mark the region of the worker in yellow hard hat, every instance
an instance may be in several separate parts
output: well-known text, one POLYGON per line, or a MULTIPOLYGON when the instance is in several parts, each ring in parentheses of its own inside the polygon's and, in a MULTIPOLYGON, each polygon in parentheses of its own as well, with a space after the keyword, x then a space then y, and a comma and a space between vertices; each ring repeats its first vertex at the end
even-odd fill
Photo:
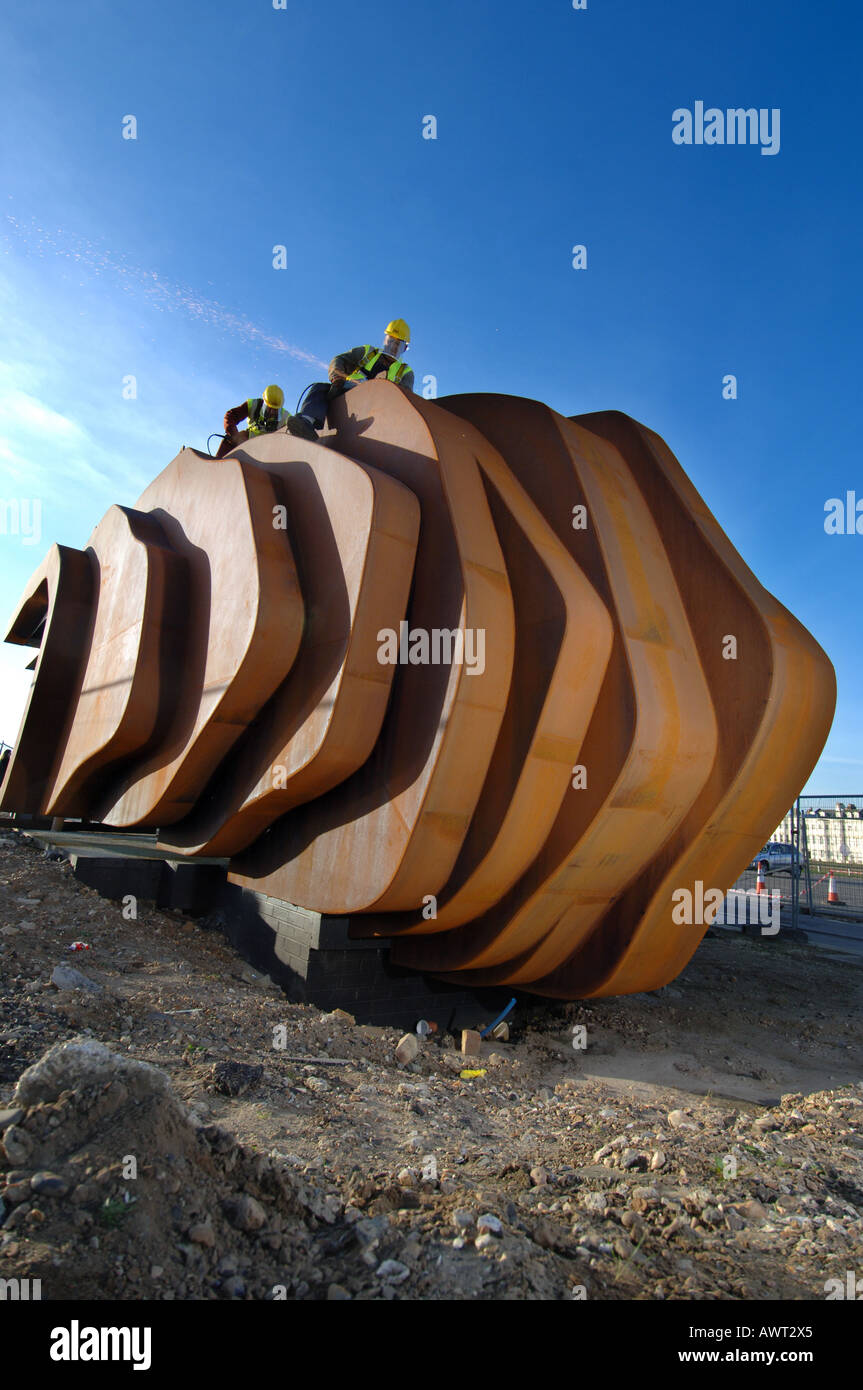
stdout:
POLYGON ((403 319, 396 319, 387 324, 380 347, 365 345, 355 347, 333 358, 329 366, 329 383, 319 382, 308 388, 300 405, 298 413, 290 418, 287 426, 289 433, 299 437, 314 440, 325 421, 329 402, 338 395, 362 382, 373 379, 385 379, 407 390, 413 390, 414 372, 400 359, 410 346, 410 328, 403 319))
POLYGON ((270 433, 288 423, 289 414, 284 408, 284 393, 280 386, 272 384, 266 387, 261 398, 250 398, 241 405, 226 412, 224 419, 224 437, 215 457, 221 458, 240 443, 263 433, 270 433), (239 431, 238 426, 245 419, 249 420, 247 428, 239 431))

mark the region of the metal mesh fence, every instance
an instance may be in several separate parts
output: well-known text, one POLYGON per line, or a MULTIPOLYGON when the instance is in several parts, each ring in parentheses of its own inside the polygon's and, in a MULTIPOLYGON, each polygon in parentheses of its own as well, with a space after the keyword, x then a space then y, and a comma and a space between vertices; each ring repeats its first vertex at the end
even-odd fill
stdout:
POLYGON ((863 918, 863 794, 853 795, 801 796, 779 825, 764 848, 738 880, 735 887, 742 890, 756 889, 759 862, 764 865, 763 881, 770 892, 779 892, 781 901, 801 912, 863 918))

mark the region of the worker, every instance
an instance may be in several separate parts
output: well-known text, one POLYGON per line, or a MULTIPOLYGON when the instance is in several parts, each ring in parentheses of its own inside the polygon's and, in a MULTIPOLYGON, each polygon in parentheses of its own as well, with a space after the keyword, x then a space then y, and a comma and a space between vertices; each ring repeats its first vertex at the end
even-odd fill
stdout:
POLYGON ((266 387, 262 398, 250 398, 241 405, 228 411, 224 418, 224 431, 225 435, 215 457, 222 458, 232 449, 248 439, 264 433, 270 433, 287 424, 290 417, 284 406, 284 393, 279 385, 271 384, 266 387), (238 426, 244 419, 248 419, 248 428, 239 431, 238 426))
POLYGON ((410 342, 410 328, 403 319, 395 319, 387 325, 381 346, 364 345, 355 347, 333 358, 328 369, 329 382, 318 382, 309 387, 304 396, 298 411, 288 422, 288 431, 293 435, 310 440, 317 439, 317 432, 325 422, 329 403, 339 395, 364 381, 375 379, 386 379, 409 391, 413 389, 414 374, 411 368, 399 360, 408 349, 410 342))

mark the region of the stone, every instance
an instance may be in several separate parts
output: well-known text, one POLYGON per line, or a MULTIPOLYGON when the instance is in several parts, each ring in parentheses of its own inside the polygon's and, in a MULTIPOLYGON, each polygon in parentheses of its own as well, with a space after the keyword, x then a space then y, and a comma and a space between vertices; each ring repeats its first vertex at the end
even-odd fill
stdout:
POLYGON ((342 1202, 339 1196, 333 1193, 323 1193, 315 1188, 309 1188, 299 1194, 303 1205, 317 1217, 330 1225, 334 1224, 342 1211, 342 1202))
POLYGON ((651 1171, 657 1171, 663 1168, 667 1162, 666 1155, 663 1150, 655 1150, 651 1157, 649 1167, 651 1171))
POLYGON ((668 1240, 673 1236, 689 1229, 689 1222, 687 1218, 683 1216, 677 1216, 671 1222, 662 1232, 663 1239, 668 1240))
POLYGON ((59 990, 82 990, 94 993, 100 994, 105 992, 105 987, 75 968, 67 965, 62 964, 56 966, 52 972, 50 979, 51 983, 59 990))
POLYGON ((503 1230, 502 1223, 498 1217, 491 1213, 484 1213, 477 1220, 477 1230, 480 1235, 485 1234, 490 1234, 494 1236, 502 1236, 503 1230))
POLYGON ((307 1090, 317 1094, 327 1093, 330 1089, 330 1085, 325 1079, 315 1076, 309 1076, 304 1079, 304 1084, 307 1090))
POLYGON ((390 1228, 386 1216, 380 1215, 372 1217, 364 1218, 357 1220, 354 1226, 354 1231, 359 1244, 367 1249, 373 1249, 390 1228))
POLYGON ((637 1169, 644 1172, 648 1167, 649 1159, 647 1154, 631 1149, 625 1149, 621 1155, 620 1161, 621 1167, 625 1170, 630 1170, 637 1169))
POLYGON ((85 1182, 78 1185, 73 1192, 70 1199, 73 1205, 85 1205, 96 1202, 100 1199, 101 1194, 99 1185, 94 1182, 85 1182))
POLYGON ((481 1040, 479 1032, 468 1029, 462 1030, 461 1041, 461 1051, 464 1056, 473 1057, 479 1057, 481 1054, 481 1040))
POLYGON ((188 1238, 192 1243, 209 1248, 213 1248, 216 1242, 215 1233, 209 1222, 202 1222, 191 1225, 188 1231, 188 1238))
POLYGON ((31 1209, 28 1203, 22 1202, 5 1217, 4 1226, 4 1234, 11 1232, 24 1224, 30 1215, 31 1209))
POLYGON ((216 1092, 231 1097, 238 1097, 257 1085, 263 1077, 264 1069, 260 1064, 249 1064, 231 1061, 222 1061, 214 1063, 212 1070, 212 1078, 216 1092))
POLYGON ((331 1011, 322 1013, 320 1022, 328 1024, 333 1024, 337 1023, 352 1027, 356 1027, 356 1020, 354 1016, 344 1009, 336 1008, 331 1011))
POLYGON ((581 1207, 587 1212, 592 1214, 601 1215, 605 1211, 607 1204, 606 1196, 601 1193, 585 1192, 580 1195, 579 1199, 581 1207))
POLYGON ((2 1197, 5 1203, 11 1205, 16 1205, 26 1201, 32 1196, 29 1180, 22 1180, 7 1185, 2 1191, 2 1197))
POLYGON ((327 1301, 350 1301, 353 1297, 343 1286, 337 1283, 333 1283, 328 1286, 327 1295, 327 1301))
POLYGON ((625 1229, 629 1231, 636 1240, 639 1240, 644 1231, 644 1224, 639 1215, 629 1209, 623 1213, 621 1217, 621 1223, 625 1229))
POLYGON ((235 1228, 244 1231, 253 1231, 258 1230, 266 1224, 266 1212, 257 1201, 246 1193, 240 1196, 224 1199, 222 1207, 228 1220, 235 1228))
POLYGON ((686 1116, 684 1112, 678 1108, 669 1112, 667 1116, 667 1122, 671 1128, 678 1128, 686 1124, 686 1116))
POLYGON ((456 1209, 452 1214, 452 1221, 454 1226, 460 1230, 465 1230, 475 1225, 475 1217, 472 1211, 464 1209, 456 1209))
POLYGON ((69 1182, 59 1174, 49 1171, 40 1171, 31 1176, 30 1183, 32 1190, 40 1195, 61 1197, 66 1195, 69 1191, 69 1182))
POLYGON ((240 1276, 231 1276, 223 1281, 220 1288, 220 1292, 223 1297, 230 1298, 240 1298, 244 1296, 245 1292, 245 1282, 240 1276))
POLYGON ((735 1209, 739 1216, 748 1222, 760 1222, 766 1220, 769 1214, 763 1205, 758 1201, 754 1199, 735 1204, 735 1209))
POLYGON ((549 1180, 549 1175, 547 1170, 541 1166, 532 1167, 529 1174, 532 1185, 537 1187, 547 1185, 549 1180))
POLYGON ((401 1284, 410 1277, 410 1268, 398 1260, 387 1259, 380 1264, 376 1271, 377 1277, 390 1284, 401 1284))
POLYGON ((581 1181, 602 1186, 610 1185, 614 1176, 604 1165, 611 1162, 610 1158, 600 1163, 594 1163, 580 1167, 576 1170, 577 1176, 581 1181))
POLYGON ((19 1078, 13 1100, 26 1106, 55 1101, 64 1090, 75 1091, 82 1086, 100 1086, 127 1080, 134 1083, 137 1090, 152 1094, 170 1095, 170 1082, 166 1074, 149 1064, 137 1061, 117 1053, 96 1040, 78 1037, 52 1046, 38 1061, 24 1071, 19 1078))
POLYGON ((533 1229, 533 1241, 542 1248, 560 1250, 566 1249, 569 1243, 568 1233, 562 1226, 545 1216, 540 1216, 533 1229))
POLYGON ((369 1101, 376 1100, 378 1096, 378 1092, 376 1088, 361 1082, 354 1090, 352 1094, 354 1099, 369 1101))
POLYGON ((395 1049, 395 1059, 401 1065, 406 1065, 415 1060, 419 1052, 419 1040, 415 1033, 406 1033, 401 1038, 395 1049))
POLYGON ((494 1236, 487 1231, 477 1236, 474 1246, 477 1251, 481 1251, 495 1245, 494 1236))
POLYGON ((33 1141, 29 1133, 16 1124, 12 1124, 4 1132, 2 1146, 8 1161, 14 1167, 26 1165, 33 1151, 33 1141))
POLYGON ((641 1189, 634 1192, 630 1200, 630 1207, 633 1212, 638 1213, 644 1213, 654 1205, 658 1198, 658 1193, 656 1189, 641 1189))

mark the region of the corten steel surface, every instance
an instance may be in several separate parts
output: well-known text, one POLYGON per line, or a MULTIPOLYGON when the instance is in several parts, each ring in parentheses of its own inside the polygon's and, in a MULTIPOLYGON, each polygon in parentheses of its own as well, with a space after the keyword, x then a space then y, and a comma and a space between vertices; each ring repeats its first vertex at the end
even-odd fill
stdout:
MULTIPOLYGON (((608 910, 623 885, 643 873, 675 825, 682 819, 709 773, 716 746, 715 720, 704 677, 695 655, 694 642, 655 526, 619 455, 583 431, 574 431, 567 441, 571 465, 579 475, 604 556, 635 700, 635 728, 621 772, 551 878, 503 925, 498 924, 493 943, 485 951, 482 963, 499 965, 498 972, 485 972, 489 982, 497 977, 524 984, 560 965, 608 910)), ((569 825, 576 795, 574 791, 565 808, 569 825)), ((589 781, 592 756, 585 764, 589 781)))
MULTIPOLYGON (((303 623, 303 602, 289 539, 273 524, 278 498, 267 472, 234 456, 216 468, 208 457, 186 448, 141 495, 135 510, 152 514, 162 523, 168 542, 186 562, 189 583, 173 596, 177 617, 186 623, 188 639, 171 721, 159 750, 122 778, 122 794, 99 814, 104 823, 116 825, 167 825, 191 812, 208 780, 291 667, 300 645, 303 623)), ((158 682, 154 673, 151 698, 157 698, 158 682)))
POLYGON ((415 495, 376 469, 365 468, 332 449, 292 439, 290 462, 285 462, 285 435, 261 437, 235 452, 268 471, 280 498, 306 604, 307 624, 299 654, 289 674, 223 763, 203 805, 161 838, 163 843, 212 855, 233 854, 246 847, 290 808, 312 800, 348 778, 368 759, 379 736, 391 689, 394 668, 377 661, 377 632, 381 626, 396 627, 406 615, 421 515, 415 495))
POLYGON ((161 524, 152 516, 113 506, 91 536, 89 548, 98 565, 95 588, 96 609, 75 716, 45 803, 47 813, 59 816, 86 814, 126 756, 147 752, 157 731, 158 703, 152 699, 154 684, 182 668, 184 627, 178 621, 181 611, 175 599, 189 581, 185 561, 168 546, 161 524))
POLYGON ((7 639, 40 648, 30 700, 0 798, 2 809, 69 815, 155 830, 172 854, 230 856, 233 881, 317 911, 350 914, 352 934, 391 937, 394 962, 470 984, 510 983, 540 994, 567 998, 655 989, 674 977, 690 958, 708 924, 677 925, 672 916, 676 889, 728 888, 764 842, 807 778, 827 737, 836 697, 832 666, 810 634, 757 583, 659 436, 615 411, 566 419, 537 402, 493 395, 424 400, 381 382, 360 386, 337 401, 318 445, 280 433, 248 441, 219 463, 187 448, 130 508, 111 508, 83 553, 55 546, 25 592, 7 639), (406 660, 436 633, 445 635, 440 663, 406 660), (386 630, 396 633, 397 664, 382 660, 386 630))
POLYGON ((473 449, 456 419, 427 402, 381 386, 355 388, 337 403, 338 449, 395 477, 418 496, 422 516, 409 618, 411 628, 474 629, 486 634, 486 668, 469 675, 465 664, 399 665, 394 676, 391 705, 375 751, 355 776, 311 806, 290 814, 237 861, 241 881, 273 896, 333 913, 414 908, 445 885, 470 825, 502 721, 512 675, 513 609, 506 569, 473 449))
POLYGON ((7 630, 6 642, 38 648, 35 670, 20 730, 3 781, 0 809, 13 809, 22 813, 39 814, 45 805, 52 782, 51 771, 64 750, 70 722, 75 711, 82 673, 90 642, 90 632, 95 603, 95 557, 69 547, 54 545, 30 580, 7 630))

